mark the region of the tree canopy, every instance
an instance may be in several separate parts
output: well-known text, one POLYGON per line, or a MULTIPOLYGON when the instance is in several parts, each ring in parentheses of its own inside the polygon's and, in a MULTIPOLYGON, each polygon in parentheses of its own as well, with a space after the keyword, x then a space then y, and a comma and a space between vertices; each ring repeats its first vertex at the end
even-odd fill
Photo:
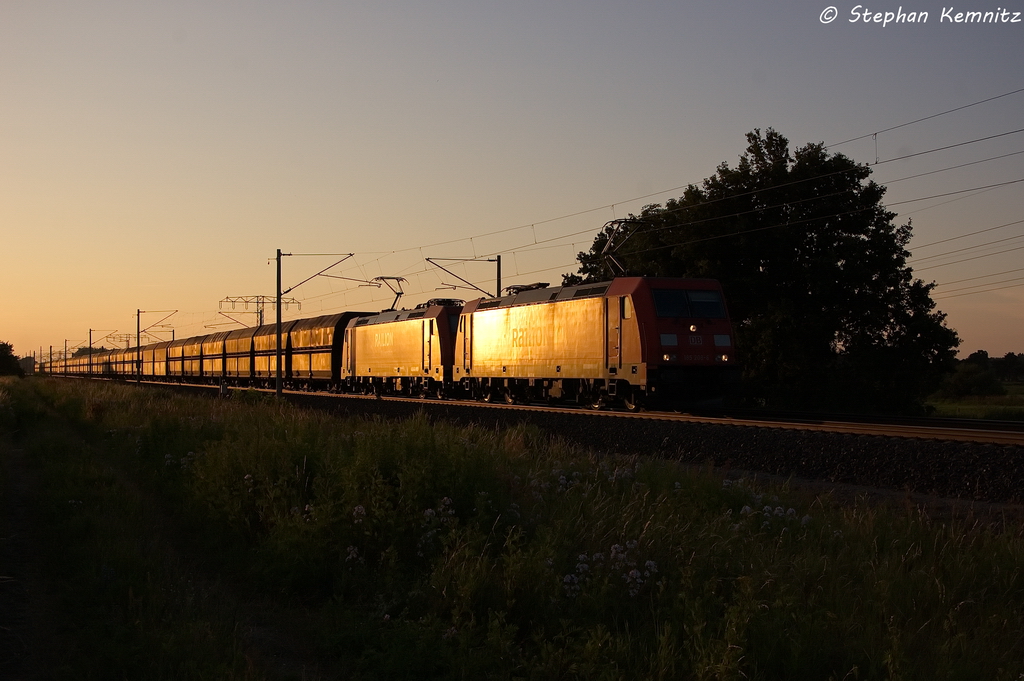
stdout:
POLYGON ((10 375, 23 376, 23 371, 18 361, 19 358, 13 353, 13 345, 7 342, 0 341, 0 375, 10 375))
POLYGON ((610 276, 601 253, 613 236, 617 260, 633 275, 716 278, 723 284, 734 325, 747 397, 758 402, 786 406, 824 406, 879 411, 911 411, 935 387, 954 362, 959 339, 930 297, 934 284, 915 279, 907 263, 911 224, 894 225, 895 214, 882 205, 885 188, 870 180, 871 169, 840 154, 830 154, 821 143, 808 143, 791 154, 787 138, 770 129, 747 133, 748 146, 735 168, 723 162, 700 186, 690 185, 679 199, 645 207, 638 216, 632 215, 623 233, 608 225, 598 234, 590 251, 578 254, 579 273, 566 275, 565 283, 601 280, 610 276))

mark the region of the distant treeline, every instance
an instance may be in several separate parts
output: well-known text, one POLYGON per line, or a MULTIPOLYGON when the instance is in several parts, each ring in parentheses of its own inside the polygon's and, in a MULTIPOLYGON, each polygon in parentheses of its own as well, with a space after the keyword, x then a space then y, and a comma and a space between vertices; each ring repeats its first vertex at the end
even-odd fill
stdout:
POLYGON ((959 360, 952 374, 948 375, 937 395, 941 397, 954 398, 970 396, 1003 395, 1007 392, 1004 384, 1024 382, 1024 354, 1008 353, 1001 358, 991 357, 986 350, 978 350, 963 360, 959 360))

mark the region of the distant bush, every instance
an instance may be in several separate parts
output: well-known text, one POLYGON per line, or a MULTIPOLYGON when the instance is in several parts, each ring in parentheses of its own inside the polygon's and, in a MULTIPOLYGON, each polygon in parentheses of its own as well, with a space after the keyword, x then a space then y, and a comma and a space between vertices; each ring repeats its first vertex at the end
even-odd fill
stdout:
POLYGON ((965 361, 958 364, 955 370, 946 380, 936 395, 941 398, 954 399, 972 396, 991 396, 1004 395, 1006 390, 994 372, 978 363, 965 361))

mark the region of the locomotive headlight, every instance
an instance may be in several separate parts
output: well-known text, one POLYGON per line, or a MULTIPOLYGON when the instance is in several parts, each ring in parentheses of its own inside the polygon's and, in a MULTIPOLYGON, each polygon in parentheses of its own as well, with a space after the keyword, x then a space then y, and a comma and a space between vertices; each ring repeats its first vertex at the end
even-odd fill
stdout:
POLYGON ((677 355, 675 354, 663 354, 662 359, 667 362, 672 361, 676 361, 677 359, 677 355))
POLYGON ((724 363, 729 361, 729 357, 727 354, 724 354, 717 356, 716 359, 717 360, 724 363))
POLYGON ((690 332, 696 332, 698 328, 696 324, 692 324, 689 328, 690 332))

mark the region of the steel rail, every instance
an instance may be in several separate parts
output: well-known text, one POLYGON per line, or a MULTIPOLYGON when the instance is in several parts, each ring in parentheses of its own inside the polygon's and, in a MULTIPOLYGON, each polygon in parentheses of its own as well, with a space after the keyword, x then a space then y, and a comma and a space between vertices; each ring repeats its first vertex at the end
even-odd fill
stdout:
MULTIPOLYGON (((806 413, 790 419, 780 412, 761 417, 748 414, 744 416, 708 415, 653 411, 631 412, 587 409, 583 407, 524 404, 489 403, 473 400, 441 399, 392 395, 383 396, 291 390, 284 390, 283 395, 292 397, 357 400, 372 402, 404 402, 423 406, 468 407, 532 413, 543 413, 641 420, 656 420, 755 428, 812 431, 895 438, 953 441, 1024 447, 1024 425, 1008 422, 1005 428, 987 427, 977 420, 972 420, 965 426, 948 425, 955 419, 942 418, 942 425, 928 425, 925 419, 913 419, 914 423, 898 422, 885 418, 881 421, 820 419, 806 413)), ((219 386, 214 385, 152 381, 143 381, 143 385, 219 390, 219 386)), ((261 392, 273 393, 275 389, 257 389, 261 392)), ((249 390, 253 388, 231 387, 231 390, 249 390)))

